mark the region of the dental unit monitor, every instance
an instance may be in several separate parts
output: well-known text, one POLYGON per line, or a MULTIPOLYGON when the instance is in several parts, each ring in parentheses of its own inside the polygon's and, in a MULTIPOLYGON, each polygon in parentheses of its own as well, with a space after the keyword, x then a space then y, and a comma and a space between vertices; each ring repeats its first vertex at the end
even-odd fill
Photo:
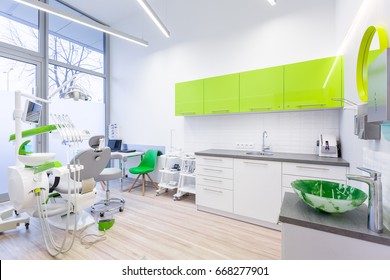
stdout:
POLYGON ((27 123, 34 124, 39 124, 41 114, 42 110, 42 105, 38 103, 34 102, 30 100, 26 100, 26 103, 22 118, 23 121, 27 123))

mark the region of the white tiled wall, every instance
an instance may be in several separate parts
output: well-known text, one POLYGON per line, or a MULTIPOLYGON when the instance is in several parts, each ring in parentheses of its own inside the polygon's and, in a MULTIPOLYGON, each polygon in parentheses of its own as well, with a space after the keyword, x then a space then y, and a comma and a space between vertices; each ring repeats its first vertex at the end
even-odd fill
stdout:
POLYGON ((333 134, 339 137, 339 110, 318 110, 316 111, 292 112, 282 112, 210 116, 190 117, 186 117, 184 121, 183 138, 183 149, 186 151, 196 151, 213 148, 226 149, 236 149, 236 143, 253 143, 257 150, 261 149, 262 141, 262 131, 267 130, 272 151, 313 154, 317 153, 316 141, 318 140, 319 134, 333 134))
POLYGON ((382 182, 383 200, 383 212, 384 224, 386 228, 390 230, 390 164, 389 166, 390 159, 390 155, 389 153, 373 151, 367 148, 363 148, 363 163, 365 167, 381 172, 382 176, 381 177, 382 182))

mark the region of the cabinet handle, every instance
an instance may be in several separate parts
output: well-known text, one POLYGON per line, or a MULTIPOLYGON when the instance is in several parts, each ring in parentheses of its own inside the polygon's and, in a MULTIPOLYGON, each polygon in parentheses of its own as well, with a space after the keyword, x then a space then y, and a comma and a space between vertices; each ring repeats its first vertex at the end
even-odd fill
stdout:
POLYGON ((223 181, 221 180, 211 179, 207 178, 203 178, 203 180, 207 181, 216 182, 223 183, 223 181))
POLYGON ((184 115, 196 115, 196 112, 182 112, 179 114, 184 115))
POLYGON ((295 166, 298 168, 306 169, 319 170, 328 171, 331 169, 325 168, 314 167, 300 166, 295 166))
POLYGON ((231 111, 229 109, 225 109, 223 110, 213 110, 210 112, 215 113, 225 113, 231 111))
POLYGON ((218 158, 203 158, 204 160, 215 161, 222 161, 222 159, 218 158))
POLYGON ((243 163, 247 164, 258 165, 268 166, 268 164, 267 163, 257 162, 250 162, 244 161, 243 163))
POLYGON ((252 107, 254 108, 249 108, 250 111, 255 111, 266 110, 270 110, 273 108, 271 107, 252 107))
POLYGON ((320 106, 324 106, 327 104, 322 103, 320 104, 300 104, 296 106, 299 107, 309 107, 320 106))
POLYGON ((203 188, 203 190, 208 191, 219 193, 221 193, 222 195, 223 192, 219 190, 216 190, 207 188, 203 188))
POLYGON ((208 168, 204 168, 204 170, 212 171, 219 172, 223 172, 223 170, 215 169, 208 168))

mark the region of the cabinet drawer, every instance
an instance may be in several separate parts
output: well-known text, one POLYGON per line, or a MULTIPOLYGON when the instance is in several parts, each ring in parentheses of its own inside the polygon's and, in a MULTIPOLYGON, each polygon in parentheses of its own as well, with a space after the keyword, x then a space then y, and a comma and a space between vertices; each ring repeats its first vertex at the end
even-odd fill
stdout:
POLYGON ((227 168, 218 167, 210 166, 199 166, 198 164, 196 174, 198 175, 202 175, 214 177, 230 179, 233 179, 233 169, 227 168))
POLYGON ((290 163, 283 163, 282 168, 283 174, 302 176, 320 178, 334 180, 340 180, 345 181, 346 179, 347 168, 339 166, 319 165, 312 164, 290 163))
POLYGON ((233 191, 227 190, 206 186, 198 185, 197 183, 196 188, 196 203, 197 205, 211 208, 227 212, 233 212, 233 191))
POLYGON ((305 176, 284 175, 283 175, 282 178, 282 186, 285 187, 291 188, 291 183, 296 180, 306 179, 310 180, 314 179, 314 180, 318 179, 319 180, 328 180, 334 182, 340 183, 342 184, 346 184, 346 180, 338 180, 323 178, 316 178, 305 176))
POLYGON ((208 176, 198 175, 196 178, 196 183, 200 185, 213 187, 231 190, 233 190, 233 181, 232 179, 218 178, 208 176))
POLYGON ((202 165, 219 167, 232 168, 233 168, 233 160, 232 158, 216 157, 198 156, 197 158, 196 156, 196 161, 197 165, 202 165))

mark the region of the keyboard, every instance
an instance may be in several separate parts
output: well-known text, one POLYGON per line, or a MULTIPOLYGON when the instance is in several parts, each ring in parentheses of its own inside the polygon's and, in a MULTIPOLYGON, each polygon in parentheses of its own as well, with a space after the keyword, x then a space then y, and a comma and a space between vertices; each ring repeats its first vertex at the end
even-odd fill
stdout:
POLYGON ((136 150, 120 150, 119 152, 123 153, 127 153, 136 152, 136 150))

